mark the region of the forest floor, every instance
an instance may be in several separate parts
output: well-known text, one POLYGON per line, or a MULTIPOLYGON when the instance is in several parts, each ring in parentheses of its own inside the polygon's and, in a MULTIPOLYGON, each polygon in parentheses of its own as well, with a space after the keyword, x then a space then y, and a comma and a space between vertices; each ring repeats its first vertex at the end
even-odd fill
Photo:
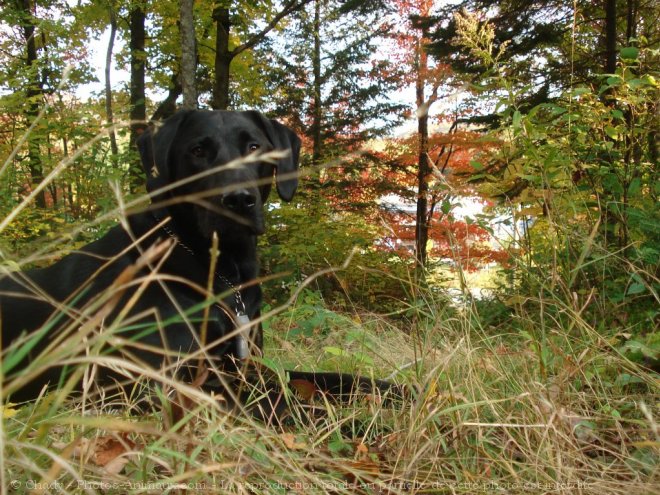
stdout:
POLYGON ((393 404, 371 395, 340 406, 317 396, 313 405, 324 412, 315 420, 293 413, 285 425, 275 426, 226 413, 219 401, 196 390, 179 413, 162 407, 142 416, 131 410, 132 400, 108 397, 97 400, 65 399, 55 391, 26 406, 5 406, 2 437, 2 493, 465 493, 658 494, 657 375, 626 359, 567 303, 546 300, 564 312, 513 316, 493 330, 474 303, 460 309, 429 299, 412 304, 404 320, 358 311, 336 311, 310 299, 286 309, 266 323, 266 357, 262 364, 272 369, 341 370, 395 381, 408 387, 411 396, 393 404))

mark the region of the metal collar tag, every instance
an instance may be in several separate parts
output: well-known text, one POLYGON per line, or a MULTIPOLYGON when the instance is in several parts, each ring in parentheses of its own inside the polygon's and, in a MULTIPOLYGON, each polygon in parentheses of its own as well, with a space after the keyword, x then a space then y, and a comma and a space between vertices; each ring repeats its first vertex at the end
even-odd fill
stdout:
POLYGON ((246 359, 249 355, 249 335, 251 326, 249 317, 243 313, 238 313, 236 316, 236 320, 237 328, 241 329, 239 334, 236 337, 237 358, 241 360, 246 359))

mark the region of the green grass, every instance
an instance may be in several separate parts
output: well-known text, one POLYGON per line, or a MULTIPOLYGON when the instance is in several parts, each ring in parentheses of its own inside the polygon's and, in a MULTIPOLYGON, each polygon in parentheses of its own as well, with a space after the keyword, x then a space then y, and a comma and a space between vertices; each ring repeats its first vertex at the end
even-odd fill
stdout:
MULTIPOLYGON (((529 301, 530 311, 512 314, 509 325, 495 329, 484 325, 475 306, 458 311, 429 297, 404 319, 395 320, 363 312, 336 312, 312 291, 304 291, 298 301, 267 321, 266 362, 276 369, 344 370, 376 377, 390 377, 410 388, 412 397, 390 408, 371 396, 340 407, 318 398, 314 405, 327 413, 315 422, 296 415, 284 426, 266 425, 244 416, 228 414, 221 401, 183 384, 170 384, 192 397, 178 417, 158 407, 145 415, 130 414, 135 399, 123 397, 65 399, 53 391, 33 404, 5 407, 2 437, 2 493, 185 493, 252 493, 560 493, 611 494, 658 493, 658 377, 619 355, 606 339, 561 301, 529 301), (562 308, 564 318, 552 318, 548 307, 562 308), (546 314, 534 314, 534 308, 545 308, 546 314)), ((98 355, 87 360, 100 365, 107 364, 107 357, 98 355)))

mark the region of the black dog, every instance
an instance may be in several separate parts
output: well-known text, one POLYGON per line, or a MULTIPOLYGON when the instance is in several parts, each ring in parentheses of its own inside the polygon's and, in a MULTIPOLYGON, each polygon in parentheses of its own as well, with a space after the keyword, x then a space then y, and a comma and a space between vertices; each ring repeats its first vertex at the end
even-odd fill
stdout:
MULTIPOLYGON (((20 348, 30 350, 23 358, 13 359, 11 369, 5 369, 5 379, 14 377, 8 391, 13 401, 34 399, 46 384, 56 385, 63 372, 59 365, 31 375, 30 368, 39 353, 58 353, 58 336, 82 331, 81 336, 92 346, 104 328, 122 320, 122 345, 111 348, 158 371, 178 361, 178 376, 191 377, 201 355, 207 367, 222 368, 262 349, 261 326, 249 324, 259 316, 261 302, 256 251, 257 236, 264 231, 263 208, 275 175, 277 192, 282 199, 290 202, 296 190, 300 139, 288 128, 255 112, 181 111, 166 121, 159 129, 145 131, 138 144, 152 202, 150 209, 129 216, 125 224, 113 228, 104 237, 67 256, 48 268, 12 273, 0 279, 0 319, 4 357, 20 348), (264 159, 261 155, 273 150, 285 151, 276 161, 264 159), (219 256, 210 255, 214 234, 218 237, 219 256), (165 255, 154 255, 153 247, 159 243, 165 255)), ((289 372, 291 380, 309 380, 317 389, 337 395, 348 393, 355 387, 369 389, 371 380, 344 374, 289 372)), ((99 369, 96 376, 102 383, 125 378, 108 369, 99 369)), ((377 388, 389 388, 385 382, 377 382, 377 388)))

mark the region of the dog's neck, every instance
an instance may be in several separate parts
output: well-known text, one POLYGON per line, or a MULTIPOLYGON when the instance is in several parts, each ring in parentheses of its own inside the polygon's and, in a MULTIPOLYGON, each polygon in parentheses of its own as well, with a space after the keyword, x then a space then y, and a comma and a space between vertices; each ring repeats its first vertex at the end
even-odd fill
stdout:
MULTIPOLYGON (((242 231, 226 235, 218 235, 219 243, 219 253, 216 263, 216 273, 227 279, 233 284, 238 285, 255 280, 258 275, 258 268, 256 248, 257 242, 256 235, 242 231)), ((191 222, 186 222, 182 220, 183 215, 171 209, 162 208, 152 211, 155 222, 163 224, 160 230, 170 237, 176 238, 181 250, 188 251, 188 255, 192 256, 207 274, 211 264, 211 254, 212 240, 202 236, 191 226, 191 222), (170 221, 165 222, 169 217, 170 221)))
POLYGON ((219 248, 220 254, 218 260, 218 270, 222 273, 229 273, 228 278, 233 281, 231 272, 232 268, 236 271, 237 282, 242 283, 253 281, 258 277, 258 267, 256 247, 257 247, 257 239, 256 235, 243 233, 235 237, 225 236, 219 237, 219 248))

